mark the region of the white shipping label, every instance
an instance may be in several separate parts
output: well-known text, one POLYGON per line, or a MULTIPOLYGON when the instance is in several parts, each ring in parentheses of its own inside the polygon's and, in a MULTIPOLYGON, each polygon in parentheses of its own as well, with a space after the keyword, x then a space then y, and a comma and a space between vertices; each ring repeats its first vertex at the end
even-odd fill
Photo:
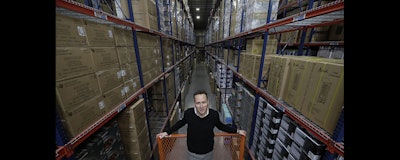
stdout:
POLYGON ((79 36, 86 36, 86 32, 84 27, 80 26, 77 26, 77 28, 79 36))
POLYGON ((117 78, 123 78, 121 77, 127 75, 125 74, 125 70, 121 70, 117 72, 117 78))
POLYGON ((121 76, 126 76, 127 75, 126 70, 121 70, 120 73, 121 76))
POLYGON ((113 34, 112 30, 108 30, 108 36, 111 38, 113 38, 113 34))
POLYGON ((124 92, 127 93, 128 93, 130 89, 129 88, 127 85, 125 88, 124 86, 124 92))
POLYGON ((99 105, 100 110, 105 108, 105 105, 104 101, 100 101, 98 105, 99 105))

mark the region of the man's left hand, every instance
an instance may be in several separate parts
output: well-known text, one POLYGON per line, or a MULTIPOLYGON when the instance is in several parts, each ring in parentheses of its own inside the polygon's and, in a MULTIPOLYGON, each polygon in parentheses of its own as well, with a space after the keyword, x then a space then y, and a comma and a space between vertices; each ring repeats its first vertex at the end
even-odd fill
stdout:
POLYGON ((244 130, 238 130, 238 133, 244 136, 246 136, 246 131, 244 130))

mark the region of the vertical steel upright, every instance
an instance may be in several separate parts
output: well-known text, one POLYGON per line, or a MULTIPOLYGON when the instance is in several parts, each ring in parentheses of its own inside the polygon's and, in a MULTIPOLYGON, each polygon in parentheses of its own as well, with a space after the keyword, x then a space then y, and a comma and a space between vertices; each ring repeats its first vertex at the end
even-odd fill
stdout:
POLYGON ((232 8, 233 4, 232 6, 232 0, 228 0, 230 1, 230 5, 229 20, 228 34, 228 38, 230 35, 230 31, 232 19, 232 8))
MULTIPOLYGON (((174 6, 174 12, 175 18, 177 18, 176 11, 178 10, 177 7, 177 3, 179 3, 179 0, 177 0, 175 5, 174 6)), ((176 38, 179 39, 178 36, 179 38, 178 33, 179 35, 178 28, 178 24, 177 23, 179 22, 175 21, 176 23, 175 22, 176 30, 176 38)), ((179 45, 180 47, 180 44, 179 45)))
MULTIPOLYGON (((172 26, 172 16, 173 8, 171 8, 171 13, 167 14, 169 15, 169 19, 170 31, 167 33, 171 36, 173 36, 172 31, 173 31, 172 26)), ((175 70, 172 70, 171 72, 173 76, 174 91, 174 95, 177 96, 176 90, 175 75, 175 70)), ((173 42, 173 44, 171 48, 172 54, 172 65, 176 64, 175 63, 174 56, 175 42, 173 42)), ((169 5, 168 10, 171 6, 171 4, 170 0, 166 0, 167 4, 169 5)))
MULTIPOLYGON (((165 74, 164 74, 163 81, 163 93, 165 98, 166 114, 167 116, 169 112, 168 101, 168 97, 166 91, 166 78, 167 78, 165 74)), ((161 59, 162 71, 163 73, 165 72, 164 63, 163 45, 162 40, 162 36, 159 36, 160 45, 161 59)), ((155 0, 156 4, 157 19, 158 29, 160 32, 161 30, 159 9, 158 6, 158 0, 155 0)), ((167 125, 169 124, 168 122, 167 125)))
MULTIPOLYGON (((262 76, 262 71, 263 69, 265 56, 267 43, 268 37, 268 30, 264 31, 264 36, 262 52, 259 69, 259 72, 257 80, 257 86, 259 89, 262 76)), ((255 123, 257 115, 259 99, 260 97, 260 93, 256 92, 254 105, 252 118, 251 125, 251 130, 250 134, 249 145, 247 146, 252 146, 254 130, 255 128, 255 123)), ((268 10, 267 15, 266 24, 270 23, 270 19, 271 15, 272 4, 271 0, 270 0, 268 6, 268 10)))
MULTIPOLYGON (((225 94, 224 99, 225 101, 227 97, 227 92, 228 84, 227 86, 228 82, 227 84, 228 80, 228 73, 229 59, 229 55, 231 48, 231 46, 233 46, 231 43, 227 49, 226 65, 225 69, 226 67, 225 76, 225 89, 224 96, 225 94)), ((224 56, 224 51, 222 48, 222 52, 224 56)), ((233 41, 232 39, 230 42, 233 41)), ((221 100, 220 100, 221 102, 223 101, 221 100)), ((219 107, 220 109, 222 108, 220 107, 219 107)), ((234 52, 233 50, 232 52, 234 52)))
MULTIPOLYGON (((342 142, 344 137, 344 107, 342 110, 339 118, 335 129, 333 134, 332 139, 336 142, 342 142)), ((325 151, 325 155, 323 156, 323 160, 333 160, 339 155, 331 153, 329 151, 325 151)))
MULTIPOLYGON (((56 116, 55 119, 56 123, 55 124, 56 128, 55 126, 56 134, 55 132, 56 144, 58 146, 62 146, 66 145, 69 141, 70 140, 65 132, 65 130, 62 124, 61 120, 59 116, 59 114, 56 110, 55 115, 56 116)), ((64 157, 63 160, 73 160, 75 159, 74 156, 69 156, 71 157, 64 157)))
MULTIPOLYGON (((238 56, 237 61, 236 72, 239 72, 240 64, 240 59, 242 47, 243 39, 242 37, 239 37, 238 49, 237 58, 238 56)), ((244 23, 243 22, 245 10, 246 0, 243 0, 243 3, 241 17, 240 32, 243 32, 244 31, 243 27, 244 23)), ((232 86, 236 81, 236 77, 234 76, 233 76, 232 82, 232 86)))
MULTIPOLYGON (((224 7, 223 14, 225 17, 225 13, 226 7, 225 9, 226 5, 226 0, 221 0, 225 3, 221 4, 222 5, 224 6, 223 9, 224 7)), ((224 32, 225 27, 222 27, 222 39, 224 39, 224 34, 225 30, 224 32)), ((225 18, 221 18, 223 19, 223 23, 221 24, 225 24, 225 18)), ((222 44, 224 43, 223 41, 222 44)), ((205 41, 204 42, 205 44, 205 41)))
POLYGON ((339 142, 343 141, 344 135, 344 107, 341 112, 340 116, 333 135, 332 138, 335 142, 339 142))
MULTIPOLYGON (((308 29, 304 28, 300 31, 302 32, 300 42, 298 47, 298 51, 297 55, 299 56, 303 55, 303 51, 305 39, 306 37, 307 30, 308 29)), ((314 0, 309 0, 307 10, 308 10, 312 9, 314 0)), ((299 2, 299 5, 301 5, 300 3, 302 2, 299 2)), ((300 7, 301 9, 301 6, 300 7)))
POLYGON ((59 115, 59 114, 56 110, 55 116, 55 120, 56 122, 55 121, 56 138, 55 136, 56 140, 56 145, 59 146, 63 146, 68 143, 69 139, 66 134, 60 118, 59 115))
MULTIPOLYGON (((133 39, 134 45, 135 54, 137 63, 137 65, 139 76, 141 87, 142 89, 145 85, 143 79, 140 57, 138 45, 136 29, 132 28, 133 39)), ((147 93, 143 93, 142 95, 144 99, 145 104, 146 116, 146 121, 149 122, 149 112, 148 105, 149 107, 147 93)), ((127 0, 128 4, 129 13, 130 17, 129 20, 133 22, 134 22, 134 17, 132 5, 131 0, 127 0)), ((149 134, 150 147, 153 148, 152 145, 152 139, 151 134, 149 134)), ((151 132, 150 127, 150 123, 147 123, 148 131, 148 133, 152 133, 151 132)))
MULTIPOLYGON (((238 51, 238 55, 237 55, 238 57, 237 62, 236 71, 239 72, 240 57, 241 49, 242 49, 241 47, 243 42, 243 38, 241 37, 239 38, 239 42, 238 47, 239 45, 238 51)), ((240 32, 242 32, 244 31, 243 28, 244 23, 243 25, 244 14, 245 10, 246 0, 243 0, 243 7, 241 15, 241 19, 240 32)), ((233 83, 236 81, 231 82, 233 83)))
MULTIPOLYGON (((315 32, 315 28, 311 28, 310 32, 310 36, 308 37, 308 41, 306 42, 311 42, 312 41, 312 37, 315 32)), ((310 48, 308 47, 305 55, 307 56, 310 55, 310 48)), ((318 0, 317 7, 321 5, 321 0, 318 0)))
MULTIPOLYGON (((277 42, 278 46, 277 49, 276 54, 284 54, 282 53, 283 51, 280 44, 281 39, 282 35, 282 33, 279 33, 278 39, 277 42)), ((282 14, 283 14, 283 17, 286 17, 286 5, 288 4, 288 0, 283 0, 282 4, 284 4, 281 6, 284 6, 282 14)), ((279 9, 278 10, 279 12, 279 9)))

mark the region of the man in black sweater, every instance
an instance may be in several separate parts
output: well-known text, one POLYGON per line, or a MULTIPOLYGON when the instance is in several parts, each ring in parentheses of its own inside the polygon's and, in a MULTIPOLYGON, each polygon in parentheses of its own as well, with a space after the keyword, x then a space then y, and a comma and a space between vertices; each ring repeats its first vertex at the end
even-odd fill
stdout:
POLYGON ((214 134, 213 130, 215 126, 216 127, 221 130, 230 133, 238 133, 245 136, 247 131, 243 130, 238 130, 234 128, 222 123, 219 118, 219 115, 217 111, 208 107, 209 101, 208 102, 207 92, 203 90, 199 90, 194 93, 194 103, 195 107, 187 109, 184 113, 184 117, 175 124, 170 128, 164 132, 157 134, 158 137, 162 138, 176 131, 180 128, 187 124, 187 134, 188 160, 209 160, 213 159, 214 134))

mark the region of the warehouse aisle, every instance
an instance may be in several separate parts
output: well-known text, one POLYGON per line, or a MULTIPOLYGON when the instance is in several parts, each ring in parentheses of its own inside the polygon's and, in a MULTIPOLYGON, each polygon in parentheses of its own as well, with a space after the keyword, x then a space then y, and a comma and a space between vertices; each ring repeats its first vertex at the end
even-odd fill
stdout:
MULTIPOLYGON (((207 91, 209 100, 209 108, 216 109, 215 104, 216 106, 216 98, 215 100, 216 95, 211 92, 211 88, 209 84, 209 78, 207 65, 204 61, 200 62, 196 62, 195 58, 194 63, 193 70, 191 78, 191 83, 189 84, 189 88, 187 94, 185 98, 185 109, 189 108, 194 107, 193 94, 197 89, 203 89, 207 91)), ((214 138, 215 142, 215 150, 213 159, 226 159, 228 160, 235 159, 230 152, 226 147, 225 139, 220 136, 214 138)), ((186 159, 186 152, 187 148, 186 143, 186 138, 178 138, 169 154, 172 158, 173 159, 177 160, 186 159)), ((187 125, 186 125, 179 129, 177 133, 186 134, 187 132, 187 125)), ((218 128, 214 128, 214 132, 222 132, 218 128)), ((167 157, 167 159, 171 157, 167 157)))
POLYGON ((205 89, 203 90, 207 91, 210 104, 209 103, 210 107, 211 108, 215 109, 215 96, 216 95, 211 92, 211 88, 209 84, 209 78, 207 65, 203 62, 196 62, 196 59, 195 61, 193 71, 191 78, 191 82, 189 85, 189 89, 185 98, 185 104, 186 108, 194 107, 193 94, 196 90, 201 89, 205 89))
MULTIPOLYGON (((204 62, 196 62, 196 59, 194 59, 193 70, 191 77, 191 83, 189 84, 189 88, 187 94, 185 98, 185 109, 194 107, 194 103, 193 96, 194 92, 199 89, 203 89, 207 91, 209 100, 209 107, 215 109, 216 109, 215 104, 216 106, 215 94, 211 93, 211 88, 209 84, 208 66, 204 62)), ((186 124, 185 126, 179 129, 177 133, 186 133, 186 128, 187 130, 186 124)))

